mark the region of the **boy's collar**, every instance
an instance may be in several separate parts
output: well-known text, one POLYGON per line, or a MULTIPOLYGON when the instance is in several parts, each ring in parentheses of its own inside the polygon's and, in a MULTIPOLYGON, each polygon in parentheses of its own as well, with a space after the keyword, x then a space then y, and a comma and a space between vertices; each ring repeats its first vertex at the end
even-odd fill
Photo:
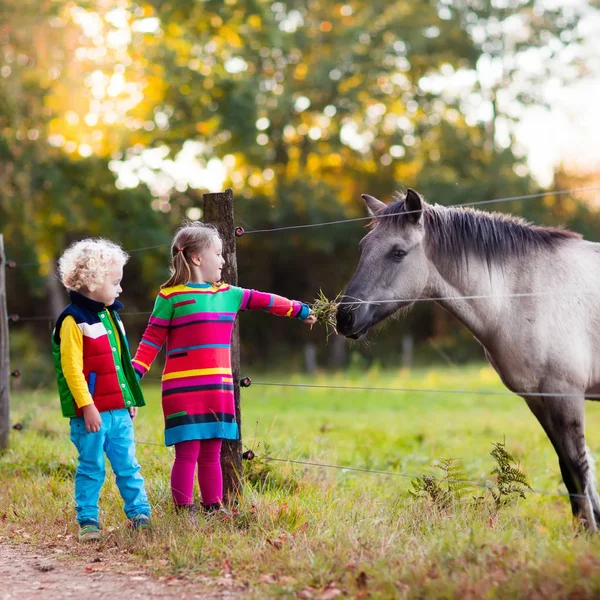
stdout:
POLYGON ((69 295, 71 303, 96 313, 99 313, 106 309, 113 311, 117 311, 123 308, 123 304, 117 300, 111 305, 107 307, 102 303, 91 299, 76 291, 70 291, 69 295))

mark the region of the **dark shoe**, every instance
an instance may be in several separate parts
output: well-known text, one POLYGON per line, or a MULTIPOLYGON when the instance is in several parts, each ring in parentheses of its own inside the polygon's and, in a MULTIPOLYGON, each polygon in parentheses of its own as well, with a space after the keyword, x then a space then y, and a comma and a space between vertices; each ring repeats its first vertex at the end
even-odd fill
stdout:
POLYGON ((151 530, 151 523, 149 515, 144 514, 140 514, 130 520, 130 527, 135 530, 151 530))
POLYGON ((209 505, 202 504, 203 508, 206 513, 226 518, 231 518, 235 515, 234 511, 224 507, 222 503, 218 502, 217 503, 207 504, 209 505))
POLYGON ((189 504, 183 504, 179 505, 174 503, 175 511, 178 513, 184 513, 188 514, 193 515, 197 514, 199 512, 198 507, 195 503, 189 504))

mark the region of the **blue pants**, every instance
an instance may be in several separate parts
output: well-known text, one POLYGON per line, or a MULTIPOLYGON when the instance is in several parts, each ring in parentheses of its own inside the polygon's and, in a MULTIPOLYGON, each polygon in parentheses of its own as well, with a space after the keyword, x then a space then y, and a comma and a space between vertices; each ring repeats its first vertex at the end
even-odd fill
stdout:
POLYGON ((125 515, 130 519, 142 514, 150 515, 150 509, 139 464, 136 458, 133 425, 128 410, 124 408, 117 410, 101 412, 102 425, 97 433, 87 433, 83 417, 79 417, 70 419, 70 436, 79 453, 78 462, 75 478, 75 494, 77 518, 79 524, 99 520, 99 494, 105 478, 105 452, 116 476, 116 483, 124 502, 125 515))

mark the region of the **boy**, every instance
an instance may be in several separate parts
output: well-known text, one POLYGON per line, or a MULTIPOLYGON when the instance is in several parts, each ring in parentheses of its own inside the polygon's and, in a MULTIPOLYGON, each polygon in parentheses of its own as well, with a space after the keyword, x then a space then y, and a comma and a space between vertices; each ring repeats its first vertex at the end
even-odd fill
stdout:
POLYGON ((79 453, 75 482, 75 498, 80 541, 86 542, 100 539, 98 496, 105 477, 105 452, 116 475, 116 482, 124 502, 124 509, 132 527, 138 529, 149 529, 151 512, 136 456, 132 419, 136 417, 139 406, 145 405, 141 389, 131 365, 131 358, 124 328, 117 312, 123 305, 115 300, 122 290, 120 284, 128 255, 117 245, 102 239, 86 239, 70 246, 59 260, 59 271, 62 282, 69 291, 70 303, 58 318, 52 337, 52 347, 63 416, 70 418, 71 439, 79 453))

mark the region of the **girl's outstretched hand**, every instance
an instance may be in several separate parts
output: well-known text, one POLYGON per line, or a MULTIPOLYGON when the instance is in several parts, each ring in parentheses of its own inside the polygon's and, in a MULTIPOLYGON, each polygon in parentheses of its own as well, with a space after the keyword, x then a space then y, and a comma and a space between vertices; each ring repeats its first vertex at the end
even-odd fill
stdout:
POLYGON ((308 325, 312 326, 313 325, 317 322, 317 318, 315 314, 311 311, 309 315, 303 322, 308 325))

